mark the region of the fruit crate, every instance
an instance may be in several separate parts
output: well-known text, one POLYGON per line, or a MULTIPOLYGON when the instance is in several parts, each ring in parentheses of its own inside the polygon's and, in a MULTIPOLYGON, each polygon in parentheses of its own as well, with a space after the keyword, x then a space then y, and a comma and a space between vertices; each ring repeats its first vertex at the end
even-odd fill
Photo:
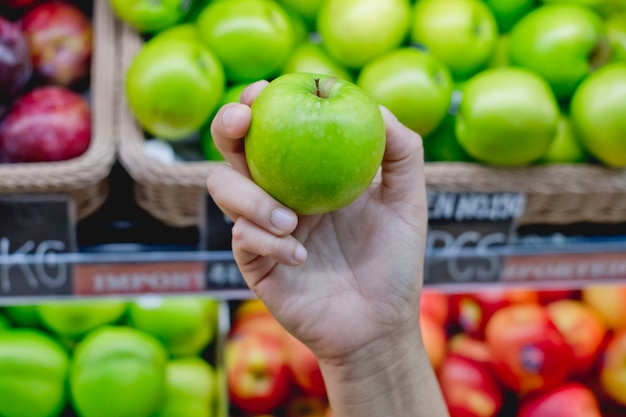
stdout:
MULTIPOLYGON (((626 170, 609 168, 592 164, 563 164, 541 165, 519 168, 497 168, 476 163, 456 162, 427 162, 425 172, 428 190, 438 192, 519 192, 526 196, 526 208, 518 224, 568 224, 580 222, 607 223, 626 223, 626 170)), ((151 157, 144 150, 145 134, 134 118, 124 96, 123 89, 119 89, 117 120, 119 127, 119 159, 135 182, 135 196, 137 203, 151 215, 167 224, 179 227, 202 225, 201 202, 206 195, 206 179, 213 167, 221 162, 206 161, 165 163, 151 157)), ((124 75, 134 57, 143 45, 143 38, 131 28, 123 26, 120 33, 122 61, 120 69, 124 75)))
POLYGON ((119 38, 116 34, 118 24, 110 12, 106 1, 95 0, 93 4, 92 26, 93 30, 93 49, 90 73, 90 101, 92 132, 89 148, 81 155, 70 160, 55 162, 17 163, 0 164, 0 194, 57 193, 66 195, 74 202, 77 219, 83 219, 101 206, 107 198, 109 187, 107 178, 116 159, 115 148, 115 138, 114 112, 116 96, 111 86, 119 84, 116 79, 120 74, 116 70, 116 60, 119 38))

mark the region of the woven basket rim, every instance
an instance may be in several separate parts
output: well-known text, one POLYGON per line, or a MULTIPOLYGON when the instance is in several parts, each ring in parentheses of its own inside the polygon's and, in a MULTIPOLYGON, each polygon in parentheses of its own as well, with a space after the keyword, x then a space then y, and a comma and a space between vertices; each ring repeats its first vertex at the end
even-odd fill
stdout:
POLYGON ((114 102, 117 97, 111 86, 116 85, 116 53, 119 49, 119 38, 116 34, 118 25, 109 9, 106 1, 93 0, 94 8, 92 21, 94 34, 91 70, 91 99, 92 135, 90 144, 86 152, 75 158, 66 161, 27 163, 14 163, 0 164, 0 192, 22 192, 63 191, 96 185, 108 176, 116 160, 114 102))

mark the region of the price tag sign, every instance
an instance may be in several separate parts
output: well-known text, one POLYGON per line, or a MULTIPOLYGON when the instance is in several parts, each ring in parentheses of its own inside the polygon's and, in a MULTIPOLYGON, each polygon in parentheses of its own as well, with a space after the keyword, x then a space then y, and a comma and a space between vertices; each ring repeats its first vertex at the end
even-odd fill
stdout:
POLYGON ((55 254, 75 251, 76 247, 74 206, 68 197, 61 195, 11 194, 9 195, 0 195, 0 297, 27 296, 68 295, 72 293, 71 268, 67 264, 55 262, 55 254))
POLYGON ((237 265, 233 259, 232 261, 225 260, 221 261, 209 261, 206 265, 206 284, 207 290, 233 290, 248 289, 247 285, 244 280, 237 265))
POLYGON ((221 210, 216 204, 210 195, 207 193, 205 205, 205 234, 204 238, 206 242, 205 247, 206 250, 231 250, 231 240, 232 236, 231 231, 233 223, 221 210))
POLYGON ((446 284, 480 282, 493 282, 499 280, 504 261, 502 256, 494 255, 491 249, 508 244, 514 236, 517 219, 523 214, 525 207, 525 196, 519 193, 432 192, 428 194, 429 224, 426 246, 425 284, 446 284))

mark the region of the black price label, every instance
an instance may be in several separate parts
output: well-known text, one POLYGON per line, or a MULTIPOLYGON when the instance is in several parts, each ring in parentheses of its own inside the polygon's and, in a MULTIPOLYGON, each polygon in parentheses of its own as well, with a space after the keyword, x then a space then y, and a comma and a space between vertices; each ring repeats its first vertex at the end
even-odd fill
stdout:
POLYGON ((425 284, 440 284, 480 282, 493 282, 499 280, 504 263, 504 257, 493 253, 493 248, 509 244, 515 233, 516 221, 523 213, 525 208, 525 196, 518 193, 432 192, 428 194, 429 228, 426 245, 426 269, 425 284))
POLYGON ((205 249, 210 251, 217 250, 231 250, 232 230, 233 223, 216 204, 210 195, 207 193, 205 208, 205 221, 204 230, 205 228, 204 238, 206 242, 205 249))
POLYGON ((64 263, 56 262, 55 255, 59 253, 72 252, 76 250, 76 241, 74 231, 75 218, 73 205, 68 197, 61 195, 11 195, 0 195, 0 296, 24 296, 67 295, 72 293, 71 267, 64 263))

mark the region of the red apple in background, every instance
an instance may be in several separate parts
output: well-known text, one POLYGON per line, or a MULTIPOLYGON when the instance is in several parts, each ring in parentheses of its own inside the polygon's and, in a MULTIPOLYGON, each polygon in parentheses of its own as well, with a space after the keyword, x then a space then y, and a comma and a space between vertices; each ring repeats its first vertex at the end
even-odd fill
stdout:
POLYGON ((448 354, 454 354, 454 355, 477 363, 484 366, 491 366, 491 352, 485 341, 470 336, 464 333, 458 333, 451 337, 448 343, 448 354))
POLYGON ((521 400, 520 407, 516 417, 602 417, 598 403, 593 393, 590 389, 578 382, 568 382, 563 385, 543 393, 526 397, 521 400))
POLYGON ((36 2, 38 0, 0 0, 0 6, 2 6, 12 8, 19 8, 28 6, 36 2))
POLYGON ((10 21, 0 16, 0 105, 8 103, 11 100, 24 88, 31 78, 33 70, 27 41, 19 27, 10 21))
POLYGON ((447 356, 443 361, 438 372, 438 380, 451 417, 493 417, 498 415, 503 403, 503 392, 487 368, 477 363, 452 354, 447 356))
POLYGON ((92 51, 92 24, 88 17, 76 7, 66 3, 52 1, 36 5, 28 11, 21 19, 21 27, 28 41, 32 60, 36 73, 45 82, 65 86, 72 85, 87 78, 90 72, 92 51))
POLYGON ((569 376, 572 366, 572 352, 564 338, 550 318, 546 308, 537 304, 520 304, 506 307, 496 312, 488 322, 485 331, 486 341, 492 353, 493 369, 501 383, 519 394, 524 394, 554 387, 561 383, 569 376))
POLYGON ((284 350, 279 340, 257 333, 245 333, 228 340, 225 348, 226 356, 226 369, 229 397, 232 404, 247 413, 255 413, 260 414, 271 413, 278 407, 286 402, 290 393, 291 384, 284 350))
POLYGON ((306 394, 312 396, 326 396, 326 390, 325 385, 317 358, 309 348, 299 340, 289 333, 285 333, 283 340, 283 346, 286 353, 287 363, 291 373, 291 376, 296 385, 306 394))
POLYGON ((626 328, 626 286, 620 285, 595 285, 583 288, 581 297, 582 301, 589 305, 601 315, 609 329, 618 330, 626 328))
POLYGON ((67 160, 81 155, 88 149, 91 138, 91 116, 89 104, 79 95, 62 87, 49 86, 33 90, 15 101, 6 116, 0 124, 0 159, 9 162, 42 162, 67 160))
POLYGON ((572 350, 574 359, 572 372, 574 375, 581 376, 588 372, 593 366, 601 347, 607 331, 605 323, 599 315, 594 309, 580 301, 562 299, 564 300, 555 301, 547 305, 547 310, 550 317, 564 337, 566 342, 572 350))
POLYGON ((420 315, 420 324, 423 343, 428 357, 433 367, 436 371, 445 357, 447 344, 447 336, 445 330, 442 325, 441 325, 427 315, 420 315))
POLYGON ((325 396, 298 396, 289 400, 286 407, 286 417, 325 417, 328 407, 328 402, 325 396))
POLYGON ((442 325, 446 325, 450 317, 449 310, 449 298, 447 294, 433 289, 424 289, 421 294, 420 301, 420 313, 428 315, 440 324, 442 325))
POLYGON ((495 288, 482 291, 465 294, 457 298, 458 306, 458 322, 462 329, 468 334, 479 338, 483 337, 486 324, 495 312, 507 306, 518 304, 538 304, 538 295, 537 291, 524 289, 497 289, 495 288))
POLYGON ((622 406, 626 406, 626 329, 614 334, 603 353, 602 361, 600 365, 600 383, 603 390, 608 397, 622 406))

